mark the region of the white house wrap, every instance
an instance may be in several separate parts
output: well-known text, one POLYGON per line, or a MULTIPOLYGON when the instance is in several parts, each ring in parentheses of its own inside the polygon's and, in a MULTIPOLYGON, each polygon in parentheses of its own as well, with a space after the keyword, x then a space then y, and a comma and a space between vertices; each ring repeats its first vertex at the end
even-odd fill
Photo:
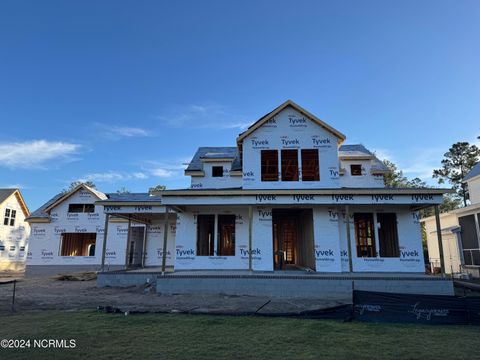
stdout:
POLYGON ((351 272, 386 272, 425 273, 418 209, 441 203, 444 189, 397 189, 385 188, 383 176, 389 171, 384 164, 362 145, 343 145, 345 136, 291 101, 288 101, 257 121, 238 137, 236 147, 200 147, 184 173, 192 178, 191 189, 159 191, 163 204, 177 212, 176 252, 175 269, 181 270, 202 269, 249 269, 255 271, 298 270, 332 273, 351 272))

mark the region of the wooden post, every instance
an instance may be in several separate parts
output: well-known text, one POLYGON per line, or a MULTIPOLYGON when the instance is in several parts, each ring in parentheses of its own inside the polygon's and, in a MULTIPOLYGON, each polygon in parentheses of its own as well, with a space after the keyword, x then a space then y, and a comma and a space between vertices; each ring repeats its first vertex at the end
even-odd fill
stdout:
POLYGON ((438 205, 434 205, 435 213, 436 227, 437 235, 437 239, 438 243, 440 260, 441 272, 442 276, 445 276, 445 270, 444 257, 443 246, 441 228, 440 218, 440 214, 438 205))
POLYGON ((142 268, 145 267, 146 248, 147 240, 147 232, 148 224, 145 224, 144 232, 143 237, 143 241, 142 264, 142 268))
POLYGON ((165 207, 164 228, 164 237, 163 241, 162 258, 162 275, 164 275, 166 270, 166 264, 167 250, 169 225, 168 212, 168 206, 165 207))
POLYGON ((248 228, 248 240, 249 260, 249 271, 253 271, 252 252, 253 245, 252 232, 253 212, 253 207, 249 205, 248 212, 249 223, 248 228))
POLYGON ((351 247, 351 243, 350 224, 349 220, 350 218, 349 207, 347 204, 345 207, 345 215, 346 229, 346 233, 348 250, 349 268, 349 272, 352 273, 353 271, 352 252, 351 247))
POLYGON ((104 272, 105 268, 106 247, 107 242, 108 226, 110 214, 106 214, 105 217, 104 234, 102 248, 101 268, 101 271, 104 272))
POLYGON ((126 246, 125 264, 125 269, 129 268, 128 267, 128 259, 130 243, 131 227, 131 218, 129 214, 128 221, 128 226, 126 246))

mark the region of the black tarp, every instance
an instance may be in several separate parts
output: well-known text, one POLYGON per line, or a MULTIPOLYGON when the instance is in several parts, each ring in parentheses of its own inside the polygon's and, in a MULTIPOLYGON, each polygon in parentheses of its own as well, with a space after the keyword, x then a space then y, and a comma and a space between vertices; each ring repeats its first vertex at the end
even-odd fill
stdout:
POLYGON ((353 298, 353 316, 354 320, 369 322, 423 323, 426 324, 471 324, 480 325, 480 298, 463 298, 451 296, 429 295, 403 294, 357 291, 354 291, 353 298))

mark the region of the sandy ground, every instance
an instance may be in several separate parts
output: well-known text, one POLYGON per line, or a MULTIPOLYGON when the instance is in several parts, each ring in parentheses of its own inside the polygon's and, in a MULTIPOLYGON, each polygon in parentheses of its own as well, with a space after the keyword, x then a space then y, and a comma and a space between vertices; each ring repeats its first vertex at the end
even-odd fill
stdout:
MULTIPOLYGON (((16 311, 48 309, 64 310, 95 309, 99 306, 112 306, 125 311, 172 312, 207 313, 232 314, 250 314, 254 313, 263 314, 294 313, 333 307, 342 304, 338 302, 309 299, 272 299, 265 297, 217 295, 165 295, 157 294, 154 288, 135 287, 123 288, 96 288, 96 280, 86 281, 60 281, 49 277, 25 278, 19 273, 0 273, 0 283, 17 278, 15 306, 16 311)), ((11 302, 13 284, 7 285, 0 285, 0 312, 9 311, 11 302)))

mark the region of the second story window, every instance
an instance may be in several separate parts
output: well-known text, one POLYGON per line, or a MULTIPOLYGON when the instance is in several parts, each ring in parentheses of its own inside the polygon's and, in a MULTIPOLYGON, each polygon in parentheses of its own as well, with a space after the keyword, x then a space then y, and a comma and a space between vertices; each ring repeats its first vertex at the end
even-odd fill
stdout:
POLYGON ((281 150, 281 161, 282 181, 299 181, 298 150, 281 150))
POLYGON ((351 176, 361 176, 362 174, 362 166, 357 164, 353 164, 349 166, 351 167, 350 168, 351 176))
POLYGON ((261 181, 279 181, 278 160, 278 150, 261 150, 261 181))
POLYGON ((69 207, 68 212, 71 213, 93 213, 95 210, 95 205, 93 204, 69 204, 69 207))
POLYGON ((302 181, 320 181, 319 170, 319 158, 318 149, 301 149, 302 173, 302 181))
POLYGON ((16 210, 11 209, 7 208, 5 209, 4 224, 4 225, 11 226, 15 226, 16 210))
POLYGON ((223 177, 223 167, 221 166, 212 166, 212 177, 223 177))

